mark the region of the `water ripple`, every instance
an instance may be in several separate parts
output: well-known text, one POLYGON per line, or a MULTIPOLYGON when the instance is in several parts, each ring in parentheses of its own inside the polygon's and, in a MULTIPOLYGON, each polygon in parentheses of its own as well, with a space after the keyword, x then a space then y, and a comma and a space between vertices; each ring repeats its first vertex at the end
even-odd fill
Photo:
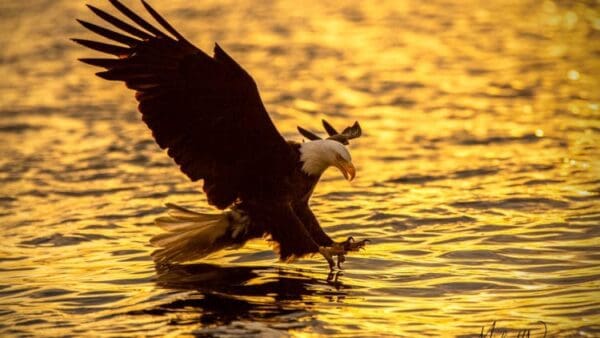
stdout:
MULTIPOLYGON (((286 137, 300 141, 296 125, 322 132, 319 119, 326 118, 340 128, 358 119, 365 133, 349 146, 358 174, 350 185, 331 169, 317 188, 310 204, 327 232, 337 241, 351 236, 373 240, 363 251, 350 253, 342 271, 330 273, 319 255, 288 263, 279 263, 268 242, 253 240, 242 249, 224 251, 188 265, 154 266, 148 241, 157 231, 153 220, 165 212, 164 203, 178 203, 203 212, 215 212, 207 205, 200 182, 190 182, 155 143, 136 110, 134 97, 122 87, 93 77, 93 70, 75 61, 90 54, 66 40, 85 33, 70 21, 76 17, 88 20, 92 14, 79 1, 0 1, 0 20, 7 34, 0 34, 3 84, 0 95, 0 336, 112 337, 137 336, 323 336, 476 337, 495 322, 497 335, 516 336, 520 330, 531 328, 531 336, 541 337, 546 322, 549 337, 600 337, 598 287, 600 281, 598 144, 599 60, 598 29, 592 2, 541 1, 515 2, 509 6, 500 1, 378 1, 376 5, 366 2, 251 2, 224 0, 212 4, 154 0, 153 4, 182 34, 208 52, 215 40, 254 76, 272 120, 286 137)), ((126 1, 137 10, 143 10, 139 2, 126 1)))

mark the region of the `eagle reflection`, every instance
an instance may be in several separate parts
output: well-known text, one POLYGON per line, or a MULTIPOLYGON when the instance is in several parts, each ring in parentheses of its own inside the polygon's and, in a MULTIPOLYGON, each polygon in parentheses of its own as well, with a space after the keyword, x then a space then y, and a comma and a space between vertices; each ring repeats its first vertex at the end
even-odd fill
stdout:
MULTIPOLYGON (((293 271, 264 266, 246 266, 226 267, 210 264, 171 264, 167 265, 156 265, 156 284, 167 289, 198 291, 185 298, 172 301, 150 309, 143 310, 140 314, 165 315, 171 313, 191 312, 200 314, 200 323, 207 325, 218 324, 226 324, 238 320, 248 320, 259 321, 287 315, 304 316, 310 316, 309 310, 315 305, 313 299, 326 299, 331 302, 343 302, 349 288, 340 281, 341 271, 332 272, 325 281, 310 277, 300 271, 293 271)), ((183 324, 176 321, 172 324, 183 324)))

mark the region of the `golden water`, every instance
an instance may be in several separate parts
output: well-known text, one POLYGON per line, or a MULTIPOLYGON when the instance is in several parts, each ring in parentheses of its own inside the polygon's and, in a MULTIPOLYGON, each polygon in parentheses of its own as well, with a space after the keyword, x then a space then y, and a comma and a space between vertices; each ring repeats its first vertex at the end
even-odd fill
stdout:
MULTIPOLYGON (((267 244, 256 240, 241 250, 222 252, 195 265, 157 272, 149 256, 148 239, 158 232, 152 220, 163 213, 166 201, 209 212, 198 183, 190 183, 154 143, 135 110, 135 99, 122 85, 93 78, 94 69, 74 60, 93 54, 69 42, 70 37, 92 37, 73 21, 76 17, 98 22, 80 1, 1 1, 0 6, 0 283, 0 336, 9 336, 272 335, 405 336, 476 336, 495 321, 501 330, 531 329, 532 336, 542 337, 545 322, 550 336, 600 336, 600 3, 596 1, 348 1, 328 5, 318 1, 151 1, 183 34, 207 51, 215 39, 255 76, 270 114, 285 137, 299 140, 296 124, 317 131, 324 116, 339 128, 359 119, 366 135, 350 145, 359 176, 351 185, 333 171, 326 174, 313 199, 313 207, 327 232, 340 241, 349 235, 373 239, 367 250, 350 256, 342 273, 330 276, 324 260, 316 257, 291 264, 278 263, 267 244)), ((89 1, 100 8, 111 8, 106 0, 89 1)), ((143 9, 137 1, 124 1, 138 10, 143 9)))

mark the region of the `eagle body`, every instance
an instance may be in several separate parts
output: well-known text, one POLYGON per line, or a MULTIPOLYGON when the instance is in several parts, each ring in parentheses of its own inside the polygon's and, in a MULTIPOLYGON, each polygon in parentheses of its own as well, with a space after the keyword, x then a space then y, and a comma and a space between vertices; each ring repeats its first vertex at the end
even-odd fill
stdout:
POLYGON ((78 19, 85 28, 110 41, 102 42, 83 39, 73 39, 76 43, 105 54, 103 58, 84 58, 79 61, 104 69, 96 74, 103 79, 122 82, 134 91, 142 119, 151 131, 156 142, 192 181, 203 180, 203 189, 210 204, 223 212, 216 214, 202 214, 169 204, 169 216, 158 218, 156 224, 168 231, 152 238, 151 243, 160 248, 152 255, 159 263, 180 262, 200 258, 221 249, 243 245, 249 239, 267 236, 275 243, 281 259, 285 261, 313 253, 321 253, 333 267, 332 255, 338 255, 338 266, 345 253, 362 247, 365 243, 335 243, 322 229, 309 206, 309 200, 322 173, 329 167, 337 167, 348 180, 354 179, 355 171, 347 147, 348 141, 362 134, 358 122, 339 133, 327 122, 322 122, 330 138, 323 139, 302 128, 297 128, 309 141, 298 143, 284 139, 274 125, 264 106, 254 79, 216 43, 212 57, 193 45, 178 32, 145 1, 141 1, 146 10, 163 29, 157 28, 117 0, 108 0, 126 21, 88 4, 91 11, 112 27, 108 28, 78 19))
MULTIPOLYGON (((168 205, 172 210, 169 217, 157 219, 157 224, 170 232, 156 236, 152 240, 153 244, 163 248, 156 251, 153 255, 157 262, 181 262, 201 258, 213 252, 229 247, 240 247, 248 240, 268 236, 275 244, 281 260, 285 261, 319 252, 320 248, 331 246, 334 242, 323 230, 309 206, 309 200, 321 176, 320 171, 312 174, 305 171, 306 162, 302 160, 303 150, 309 143, 297 143, 289 140, 288 144, 292 153, 293 169, 271 180, 264 180, 258 185, 254 182, 249 182, 241 189, 248 191, 248 195, 242 195, 238 201, 222 209, 229 209, 222 216, 196 213, 174 205, 168 205)), ((205 186, 210 205, 214 203, 211 193, 205 186)), ((316 155, 310 153, 309 157, 316 155)))
POLYGON ((319 180, 321 175, 312 175, 304 172, 302 168, 304 164, 301 160, 300 144, 290 141, 289 145, 294 155, 294 169, 276 180, 274 187, 262 187, 269 192, 266 201, 255 198, 247 198, 234 207, 248 214, 251 228, 259 230, 255 232, 258 236, 268 235, 278 244, 280 259, 285 260, 318 252, 319 247, 328 247, 334 242, 322 229, 316 217, 309 206, 309 200, 319 180), (270 194, 276 190, 277 194, 270 194))

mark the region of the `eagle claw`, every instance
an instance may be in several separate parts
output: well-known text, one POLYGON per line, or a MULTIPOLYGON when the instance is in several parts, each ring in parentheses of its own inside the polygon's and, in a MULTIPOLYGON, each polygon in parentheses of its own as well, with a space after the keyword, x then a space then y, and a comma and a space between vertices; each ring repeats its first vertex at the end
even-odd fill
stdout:
POLYGON ((349 236, 345 241, 338 244, 343 245, 344 249, 346 252, 351 251, 357 251, 361 249, 363 249, 366 244, 372 242, 368 239, 366 239, 359 241, 355 241, 353 237, 349 236))
POLYGON ((357 251, 364 248, 367 242, 371 242, 368 238, 360 241, 355 241, 353 237, 349 236, 345 241, 333 243, 330 247, 320 247, 319 251, 324 257, 327 261, 331 270, 333 270, 336 265, 339 270, 343 269, 341 265, 346 260, 345 256, 348 252, 353 251, 357 251), (333 256, 337 256, 337 262, 338 263, 334 264, 333 256))

